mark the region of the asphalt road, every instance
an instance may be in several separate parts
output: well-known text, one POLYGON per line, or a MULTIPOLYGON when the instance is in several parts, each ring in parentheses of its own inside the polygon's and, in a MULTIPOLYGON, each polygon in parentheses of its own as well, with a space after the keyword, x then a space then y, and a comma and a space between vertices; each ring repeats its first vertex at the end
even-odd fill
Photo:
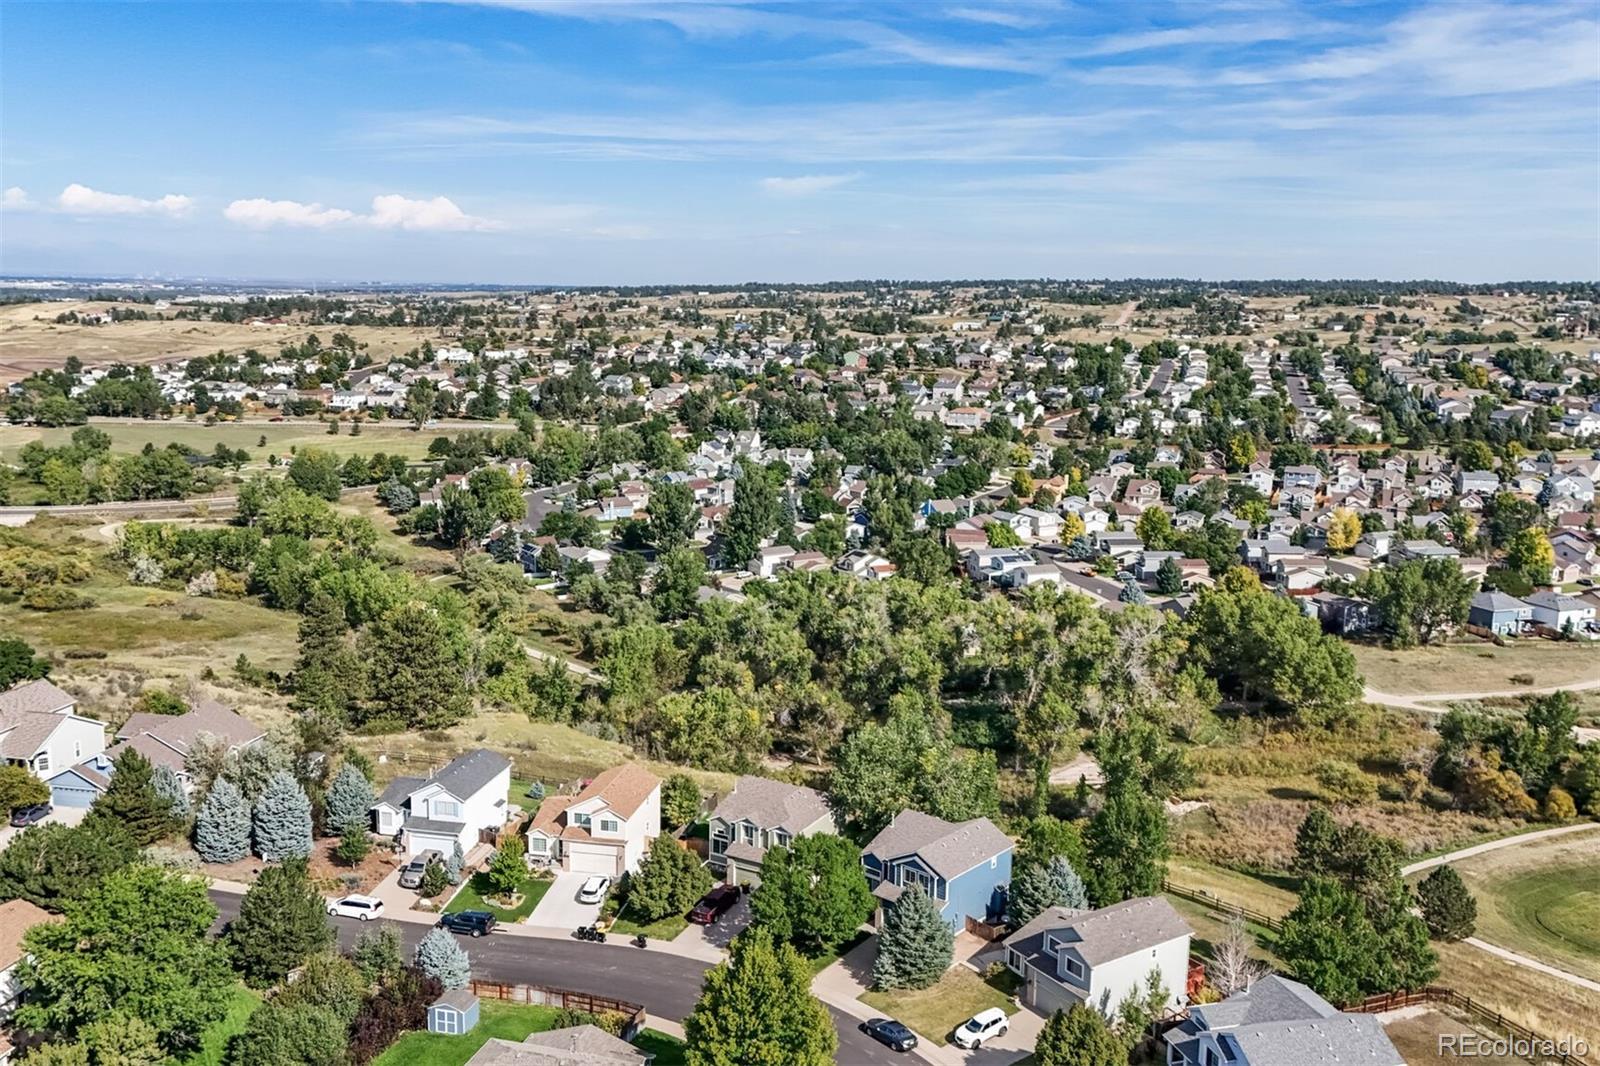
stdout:
MULTIPOLYGON (((462 940, 472 961, 474 974, 481 978, 575 989, 643 1004, 648 1014, 679 1021, 690 1013, 698 999, 706 963, 657 950, 632 948, 625 943, 601 945, 583 942, 505 935, 462 940)), ((909 1057, 898 1055, 860 1033, 855 1020, 831 1009, 840 1040, 837 1062, 848 1064, 907 1062, 909 1057)), ((373 924, 346 918, 331 918, 342 946, 348 948, 373 924)), ((409 952, 431 928, 418 922, 384 922, 398 930, 409 952)), ((219 926, 236 917, 240 896, 212 890, 211 898, 221 911, 219 926)))

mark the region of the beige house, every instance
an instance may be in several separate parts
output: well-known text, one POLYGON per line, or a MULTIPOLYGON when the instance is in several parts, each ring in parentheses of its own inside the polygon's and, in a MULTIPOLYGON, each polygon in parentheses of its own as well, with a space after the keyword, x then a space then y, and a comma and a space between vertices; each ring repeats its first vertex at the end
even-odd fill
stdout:
POLYGON ((616 876, 636 870, 651 840, 660 834, 660 779, 636 764, 629 763, 606 770, 587 783, 576 795, 545 797, 527 831, 529 862, 556 866, 565 871, 616 876))
POLYGON ((818 833, 838 833, 834 817, 824 797, 814 789, 746 774, 737 780, 734 790, 721 800, 709 819, 709 866, 722 872, 727 883, 760 883, 759 873, 768 847, 788 847, 795 838, 818 833))

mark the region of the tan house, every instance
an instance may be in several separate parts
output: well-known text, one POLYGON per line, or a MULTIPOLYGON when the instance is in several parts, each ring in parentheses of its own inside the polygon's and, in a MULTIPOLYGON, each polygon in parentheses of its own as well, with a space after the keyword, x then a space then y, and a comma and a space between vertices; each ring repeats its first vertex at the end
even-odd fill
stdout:
POLYGON ((545 797, 527 831, 529 863, 559 866, 564 871, 616 876, 636 870, 651 840, 660 834, 660 779, 636 764, 629 763, 606 770, 588 782, 577 794, 545 797))
POLYGON ((837 826, 826 798, 811 788, 745 774, 737 780, 734 790, 721 800, 709 818, 709 866, 722 871, 727 883, 760 883, 760 871, 768 847, 789 847, 795 838, 818 833, 837 834, 837 826))

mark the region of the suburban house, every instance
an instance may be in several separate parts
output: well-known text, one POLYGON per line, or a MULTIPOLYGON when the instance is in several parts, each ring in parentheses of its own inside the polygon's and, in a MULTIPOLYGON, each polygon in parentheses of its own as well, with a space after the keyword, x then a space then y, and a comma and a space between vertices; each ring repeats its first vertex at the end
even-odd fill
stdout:
POLYGON ((1191 928, 1163 896, 1135 898, 1097 910, 1083 911, 1060 907, 1050 907, 1004 940, 1007 966, 1025 980, 1020 1001, 1045 1015, 1083 1002, 1110 1017, 1130 993, 1142 994, 1152 968, 1160 972, 1162 986, 1170 992, 1169 1009, 1185 1005, 1191 928))
MULTIPOLYGON (((9 1020, 19 1003, 21 990, 17 977, 17 968, 23 957, 22 942, 27 931, 41 923, 63 921, 61 916, 52 914, 25 900, 13 899, 0 904, 0 1023, 9 1020)), ((0 1036, 0 1062, 8 1062, 12 1046, 0 1036)))
POLYGON ((102 722, 76 714, 76 699, 45 679, 23 682, 0 694, 0 756, 6 764, 25 766, 38 777, 47 780, 56 773, 88 757, 99 754, 105 747, 105 729, 102 722))
POLYGON ((399 777, 389 783, 372 809, 377 833, 391 837, 400 834, 403 851, 409 858, 433 849, 448 857, 458 842, 464 854, 478 843, 481 829, 498 830, 506 824, 511 763, 505 756, 481 748, 461 755, 427 778, 399 777))
POLYGON ((709 819, 709 866, 722 872, 727 884, 747 883, 758 886, 762 864, 768 847, 787 847, 797 837, 818 833, 837 833, 837 827, 832 812, 823 795, 810 788, 746 774, 737 780, 734 790, 720 801, 709 819))
POLYGON ((532 1034, 520 1042, 490 1037, 466 1062, 466 1066, 647 1066, 655 1057, 590 1023, 532 1034))
POLYGON ((601 772, 574 795, 546 796, 528 828, 528 861, 558 865, 562 870, 615 877, 636 870, 650 841, 660 835, 660 779, 637 764, 626 763, 601 772))
POLYGON ((1488 630, 1497 635, 1517 635, 1533 620, 1533 609, 1529 604, 1518 598, 1497 590, 1484 590, 1476 593, 1470 602, 1467 624, 1488 630))
POLYGON ((1256 981, 1253 985, 1221 1002, 1191 1006, 1187 1018, 1165 1033, 1168 1066, 1342 1066, 1356 1062, 1368 1066, 1401 1066, 1406 1061, 1393 1046, 1375 1014, 1343 1014, 1305 985, 1273 974, 1256 981))
POLYGON ((862 859, 869 884, 880 903, 878 918, 880 925, 887 907, 892 907, 906 888, 917 885, 934 900, 947 922, 959 933, 969 924, 991 923, 1002 911, 1010 882, 1013 842, 987 818, 981 817, 957 824, 910 809, 901 812, 864 847, 862 859))
POLYGON ((1576 597, 1566 595, 1553 590, 1540 590, 1527 597, 1525 601, 1531 611, 1532 621, 1537 625, 1545 626, 1557 631, 1563 631, 1569 627, 1575 633, 1583 633, 1595 620, 1595 610, 1593 606, 1576 597))

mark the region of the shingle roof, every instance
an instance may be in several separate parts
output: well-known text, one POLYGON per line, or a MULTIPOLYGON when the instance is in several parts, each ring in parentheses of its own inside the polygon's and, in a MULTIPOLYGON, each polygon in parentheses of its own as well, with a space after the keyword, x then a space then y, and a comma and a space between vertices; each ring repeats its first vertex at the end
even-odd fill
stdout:
POLYGON ((389 782, 377 799, 377 804, 386 804, 399 809, 404 806, 406 799, 424 783, 424 778, 408 776, 399 776, 389 782))
POLYGON ((1470 607, 1497 613, 1501 612, 1525 610, 1528 606, 1524 601, 1498 590, 1484 590, 1475 594, 1471 601, 1470 607))
POLYGON ((1022 927, 1005 941, 1008 948, 1015 947, 1027 954, 1048 955, 1043 944, 1045 934, 1053 937, 1071 949, 1091 967, 1157 946, 1179 937, 1192 935, 1192 930, 1163 896, 1136 898, 1093 911, 1078 911, 1062 907, 1049 908, 1022 927))
POLYGON ((520 1043, 492 1037, 467 1061, 467 1066, 641 1066, 651 1058, 648 1054, 592 1025, 583 1025, 533 1034, 520 1043))
POLYGON ((795 835, 829 814, 830 809, 823 795, 810 788, 745 774, 737 780, 733 791, 722 799, 713 813, 714 817, 730 822, 747 820, 763 828, 781 828, 795 835))
POLYGON ((22 713, 56 713, 77 703, 75 698, 45 679, 40 679, 22 683, 0 694, 0 718, 22 713))
POLYGON ((981 862, 1011 849, 1012 841, 988 819, 981 817, 957 824, 918 811, 904 810, 868 844, 865 851, 886 860, 915 854, 934 872, 947 879, 955 877, 981 862))
POLYGON ((127 739, 147 733, 182 751, 187 751, 200 734, 210 734, 224 741, 230 746, 242 745, 263 736, 265 731, 221 702, 202 699, 184 714, 175 716, 146 713, 133 713, 117 732, 118 738, 127 739))
POLYGON ((574 803, 580 803, 596 797, 602 797, 610 808, 624 817, 631 817, 660 784, 660 779, 637 763, 624 763, 603 771, 575 796, 574 803))
POLYGON ((38 752, 48 738, 62 723, 61 717, 55 714, 34 712, 8 715, 0 720, 0 729, 7 730, 0 738, 0 756, 10 759, 30 759, 38 752))
POLYGON ((485 749, 477 749, 457 757, 428 779, 429 783, 437 783, 457 798, 466 799, 475 794, 502 772, 510 767, 510 760, 502 754, 485 749))
POLYGON ((63 917, 49 913, 30 902, 18 898, 0 904, 0 970, 8 969, 20 960, 22 953, 22 939, 28 930, 41 923, 64 921, 63 917))

